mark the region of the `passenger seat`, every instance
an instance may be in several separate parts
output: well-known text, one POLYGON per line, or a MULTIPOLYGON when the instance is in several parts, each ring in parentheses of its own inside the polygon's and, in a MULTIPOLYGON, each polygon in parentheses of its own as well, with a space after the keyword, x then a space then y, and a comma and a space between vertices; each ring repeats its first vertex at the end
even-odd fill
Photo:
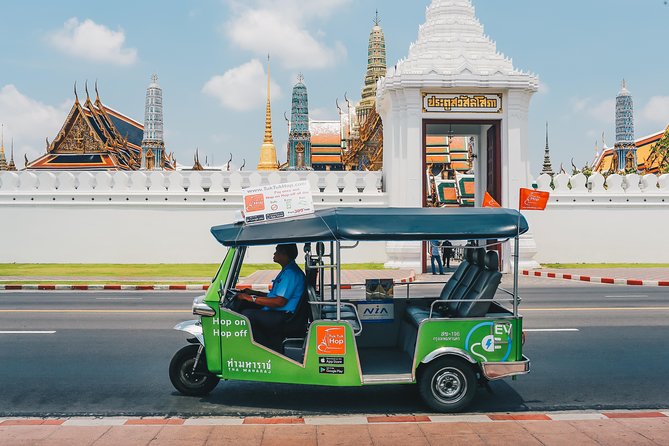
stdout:
POLYGON ((484 269, 480 274, 473 286, 464 298, 466 301, 460 303, 455 314, 458 317, 465 318, 484 317, 488 311, 501 281, 502 275, 499 271, 499 257, 497 251, 489 251, 485 254, 484 265, 484 269))

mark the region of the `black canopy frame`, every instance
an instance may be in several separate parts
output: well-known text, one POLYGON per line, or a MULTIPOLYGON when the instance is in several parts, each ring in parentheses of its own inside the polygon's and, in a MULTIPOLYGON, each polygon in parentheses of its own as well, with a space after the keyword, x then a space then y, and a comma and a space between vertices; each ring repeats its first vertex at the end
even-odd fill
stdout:
POLYGON ((223 245, 229 247, 242 247, 288 243, 331 242, 335 245, 336 265, 336 282, 337 320, 340 320, 341 281, 341 241, 402 241, 515 239, 514 256, 513 315, 518 316, 518 290, 519 236, 530 230, 527 221, 519 211, 503 208, 361 208, 339 207, 319 210, 312 214, 291 218, 251 224, 241 223, 216 226, 211 228, 212 235, 223 245))
POLYGON ((264 245, 279 243, 301 243, 321 241, 407 241, 430 240, 473 240, 513 238, 528 231, 529 227, 524 217, 517 210, 498 208, 350 208, 342 207, 315 211, 316 213, 293 218, 253 224, 229 224, 212 227, 211 232, 220 243, 228 247, 264 245))

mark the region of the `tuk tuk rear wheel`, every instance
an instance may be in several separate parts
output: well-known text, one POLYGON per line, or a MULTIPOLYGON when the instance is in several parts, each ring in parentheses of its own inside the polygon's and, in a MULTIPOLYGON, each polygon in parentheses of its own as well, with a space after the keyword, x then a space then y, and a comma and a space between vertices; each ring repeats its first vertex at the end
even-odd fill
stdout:
POLYGON ((197 345, 189 345, 181 349, 175 354, 170 363, 169 370, 169 377, 173 385, 180 393, 191 396, 203 396, 211 392, 216 386, 221 379, 207 371, 206 364, 206 359, 203 351, 200 357, 199 362, 195 370, 193 368, 200 344, 197 345))
POLYGON ((418 382, 420 394, 429 407, 439 412, 459 412, 466 408, 474 398, 477 386, 476 374, 471 366, 462 359, 451 357, 436 360, 428 364, 421 374, 418 382))

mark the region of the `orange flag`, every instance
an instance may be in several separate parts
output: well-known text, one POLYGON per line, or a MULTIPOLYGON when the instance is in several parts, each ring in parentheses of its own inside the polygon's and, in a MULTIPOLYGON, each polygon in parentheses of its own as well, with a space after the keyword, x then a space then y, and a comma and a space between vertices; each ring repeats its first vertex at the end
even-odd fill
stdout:
POLYGON ((548 192, 535 190, 531 189, 521 188, 520 191, 520 197, 519 210, 545 210, 547 204, 549 199, 550 193, 548 192))
POLYGON ((495 208, 501 208, 501 205, 486 191, 484 195, 483 204, 482 202, 482 207, 495 208))

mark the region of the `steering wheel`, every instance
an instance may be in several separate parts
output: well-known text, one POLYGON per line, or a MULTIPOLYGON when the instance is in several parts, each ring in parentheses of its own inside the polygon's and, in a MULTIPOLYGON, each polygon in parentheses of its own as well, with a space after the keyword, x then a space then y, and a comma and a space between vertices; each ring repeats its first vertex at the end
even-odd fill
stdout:
POLYGON ((234 302, 236 295, 242 292, 241 290, 234 288, 229 288, 226 293, 223 299, 223 303, 226 308, 229 307, 234 302))

